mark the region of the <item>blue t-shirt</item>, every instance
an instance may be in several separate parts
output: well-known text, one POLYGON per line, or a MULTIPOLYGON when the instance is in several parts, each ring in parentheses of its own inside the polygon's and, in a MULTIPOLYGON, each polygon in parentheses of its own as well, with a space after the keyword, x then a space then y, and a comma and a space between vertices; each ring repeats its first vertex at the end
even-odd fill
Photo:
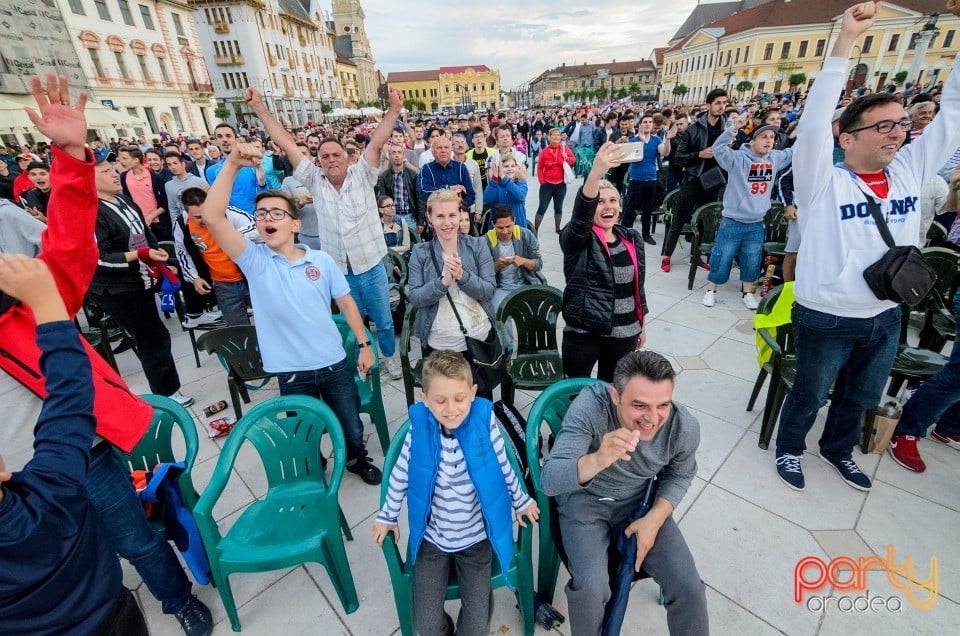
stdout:
MULTIPOLYGON (((259 187, 255 168, 248 166, 243 166, 238 172, 232 188, 229 204, 242 210, 248 214, 252 214, 255 207, 254 201, 257 194, 265 190, 267 186, 259 187)), ((225 164, 226 160, 207 166, 204 176, 208 184, 212 185, 225 164)))
MULTIPOLYGON (((631 163, 629 169, 629 180, 636 181, 655 181, 657 178, 658 161, 657 163, 658 149, 663 140, 657 135, 652 135, 643 148, 643 160, 631 163)), ((640 137, 636 135, 629 139, 630 142, 637 142, 641 141, 640 137)))
POLYGON ((293 265, 266 245, 247 242, 246 248, 235 261, 247 278, 253 307, 256 315, 255 326, 265 370, 272 373, 313 370, 333 365, 343 360, 346 356, 339 331, 331 318, 331 301, 351 293, 345 277, 328 254, 299 245, 307 254, 293 265))

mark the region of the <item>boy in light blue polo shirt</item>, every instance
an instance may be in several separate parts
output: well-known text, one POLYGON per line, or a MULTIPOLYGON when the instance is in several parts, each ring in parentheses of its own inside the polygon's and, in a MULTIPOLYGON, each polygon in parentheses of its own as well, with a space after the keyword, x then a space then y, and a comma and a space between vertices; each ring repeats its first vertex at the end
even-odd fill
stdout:
POLYGON ((339 332, 331 316, 331 299, 336 303, 359 342, 359 370, 364 374, 374 363, 371 343, 367 338, 359 311, 344 276, 328 254, 294 243, 294 236, 300 227, 296 202, 279 191, 265 191, 256 195, 254 215, 257 229, 264 241, 262 245, 249 241, 226 219, 225 212, 236 175, 241 167, 258 165, 262 153, 250 144, 238 144, 228 156, 210 190, 202 210, 204 223, 224 252, 235 261, 248 280, 252 305, 256 316, 255 326, 265 370, 278 376, 281 395, 302 394, 320 398, 331 407, 342 425, 347 443, 347 470, 358 475, 368 484, 375 485, 381 482, 381 471, 372 464, 364 447, 359 395, 354 381, 353 364, 346 356, 339 332))

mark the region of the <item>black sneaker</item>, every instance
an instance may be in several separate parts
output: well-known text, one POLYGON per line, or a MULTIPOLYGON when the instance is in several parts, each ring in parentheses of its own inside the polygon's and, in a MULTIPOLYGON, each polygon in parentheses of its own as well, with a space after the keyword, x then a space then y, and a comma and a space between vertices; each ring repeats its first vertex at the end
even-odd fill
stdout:
POLYGON ((377 485, 381 483, 382 475, 381 471, 372 464, 365 450, 364 451, 359 457, 347 463, 346 470, 359 476, 367 485, 377 485))
POLYGON ((213 632, 213 623, 211 613, 207 606, 203 603, 195 596, 191 595, 184 606, 175 615, 181 625, 184 632, 187 636, 207 636, 213 632))
POLYGON ((820 452, 819 457, 835 468, 845 482, 854 488, 863 491, 867 491, 871 490, 872 484, 870 479, 862 472, 854 461, 851 455, 839 460, 833 460, 825 456, 820 452))
POLYGON ((803 491, 805 488, 805 480, 800 465, 800 457, 798 456, 786 453, 778 453, 776 457, 776 465, 778 474, 782 481, 789 487, 797 491, 803 491))
POLYGON ((657 244, 655 239, 650 235, 645 235, 642 237, 644 242, 649 245, 655 245, 657 244))

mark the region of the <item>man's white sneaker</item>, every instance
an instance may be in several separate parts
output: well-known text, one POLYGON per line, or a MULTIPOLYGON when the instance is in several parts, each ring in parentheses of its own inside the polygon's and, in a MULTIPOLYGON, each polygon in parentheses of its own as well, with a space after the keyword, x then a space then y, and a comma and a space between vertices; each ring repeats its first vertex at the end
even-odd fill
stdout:
POLYGON ((713 307, 716 302, 716 294, 715 290, 706 290, 702 299, 702 304, 707 307, 713 307))
POLYGON ((381 368, 383 373, 387 374, 390 379, 395 380, 402 378, 402 370, 398 362, 393 358, 381 358, 381 368))
POLYGON ((754 293, 750 292, 742 293, 742 300, 744 304, 748 309, 753 310, 757 310, 759 303, 754 293))
POLYGON ((186 408, 193 404, 195 398, 184 396, 179 390, 168 397, 179 403, 182 406, 186 408))

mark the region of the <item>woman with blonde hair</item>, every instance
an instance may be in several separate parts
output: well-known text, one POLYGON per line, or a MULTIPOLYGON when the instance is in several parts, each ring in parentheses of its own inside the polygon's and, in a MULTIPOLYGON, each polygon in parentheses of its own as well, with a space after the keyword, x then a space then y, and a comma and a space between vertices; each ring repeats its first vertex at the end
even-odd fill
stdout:
MULTIPOLYGON (((496 280, 492 256, 485 238, 465 237, 459 230, 461 215, 459 194, 450 189, 440 189, 431 194, 427 202, 427 219, 433 229, 433 240, 413 245, 409 266, 408 287, 409 302, 417 309, 413 334, 420 339, 424 359, 434 350, 450 350, 462 352, 477 376, 475 362, 467 350, 464 329, 469 337, 484 340, 497 336, 495 316, 491 302, 495 290, 496 280)), ((492 398, 492 387, 479 387, 477 396, 492 398)))

